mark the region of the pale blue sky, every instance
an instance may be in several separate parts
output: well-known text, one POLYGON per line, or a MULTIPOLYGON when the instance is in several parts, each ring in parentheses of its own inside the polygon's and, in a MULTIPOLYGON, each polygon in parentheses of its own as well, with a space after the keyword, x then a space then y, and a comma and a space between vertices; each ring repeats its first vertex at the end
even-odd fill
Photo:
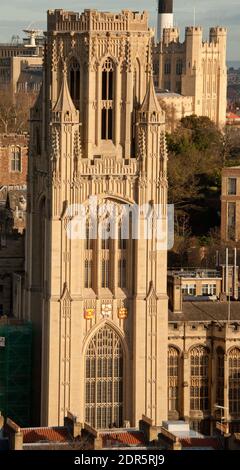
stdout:
MULTIPOLYGON (((27 27, 32 21, 36 27, 46 29, 46 13, 47 9, 62 8, 75 11, 80 11, 86 8, 95 8, 103 10, 114 11, 124 8, 136 10, 148 10, 150 15, 150 22, 151 26, 155 26, 157 11, 156 13, 157 0, 122 0, 118 2, 114 2, 111 0, 11 0, 8 2, 4 0, 4 5, 0 5, 0 41, 6 41, 10 40, 12 35, 21 34, 22 28, 27 27)), ((204 25, 206 34, 209 26, 221 25, 227 27, 229 32, 228 45, 228 60, 240 60, 240 0, 174 0, 175 6, 175 24, 183 30, 184 26, 193 24, 193 10, 195 5, 196 11, 196 20, 197 24, 204 25)))

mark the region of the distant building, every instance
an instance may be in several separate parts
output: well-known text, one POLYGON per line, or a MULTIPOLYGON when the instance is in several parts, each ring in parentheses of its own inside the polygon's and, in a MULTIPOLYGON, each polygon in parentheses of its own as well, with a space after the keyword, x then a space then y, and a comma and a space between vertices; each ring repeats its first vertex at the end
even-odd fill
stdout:
POLYGON ((229 241, 240 242, 240 166, 235 167, 227 167, 222 170, 222 184, 221 207, 221 237, 223 241, 229 241))
POLYGON ((168 271, 168 293, 170 301, 170 307, 175 311, 182 311, 184 301, 194 301, 198 300, 202 301, 206 300, 210 300, 214 301, 224 299, 226 300, 226 291, 228 286, 232 297, 236 300, 238 300, 239 294, 239 270, 238 266, 228 266, 228 278, 226 281, 226 269, 225 265, 215 270, 196 268, 191 270, 186 268, 185 269, 168 271))
POLYGON ((228 112, 226 117, 227 117, 226 125, 231 126, 231 127, 236 129, 240 129, 240 113, 239 115, 232 112, 228 112))
POLYGON ((169 132, 173 132, 177 125, 180 120, 185 117, 194 114, 193 101, 193 97, 189 96, 184 96, 178 93, 174 93, 160 90, 156 89, 156 92, 159 103, 165 111, 166 115, 166 130, 169 132))
POLYGON ((24 134, 0 134, 0 188, 4 186, 6 187, 10 186, 15 188, 13 189, 19 189, 26 185, 27 177, 28 153, 28 149, 29 137, 24 134))
POLYGON ((2 134, 0 136, 0 315, 12 315, 19 316, 21 311, 22 293, 23 285, 22 281, 24 269, 24 237, 23 233, 26 225, 26 214, 27 196, 26 192, 28 155, 28 136, 12 134, 8 135, 2 134))
MULTIPOLYGON (((181 301, 183 287, 179 278, 169 289, 170 301, 168 335, 168 415, 170 420, 177 420, 184 416, 190 424, 190 428, 206 435, 212 435, 220 418, 224 416, 224 421, 228 423, 230 431, 234 429, 240 429, 240 415, 239 382, 238 373, 240 365, 240 302, 234 301, 229 304, 227 301, 204 299, 204 296, 197 298, 193 296, 186 301, 181 301), (219 405, 224 411, 224 415, 219 405)), ((212 288, 209 281, 208 290, 212 288)))
POLYGON ((212 27, 210 30, 209 42, 203 42, 203 32, 201 27, 187 27, 185 33, 185 38, 184 42, 180 42, 180 33, 179 29, 175 27, 164 29, 161 41, 157 44, 154 54, 154 74, 155 86, 161 89, 188 97, 192 97, 192 114, 209 117, 215 124, 221 128, 225 125, 226 119, 226 111, 227 103, 226 99, 227 89, 226 42, 227 34, 226 29, 222 27, 212 27))
POLYGON ((13 42, 9 44, 5 43, 0 44, 0 89, 7 89, 13 96, 16 92, 23 91, 30 91, 27 89, 31 87, 31 91, 38 92, 39 88, 38 84, 39 80, 39 75, 42 74, 43 48, 44 49, 43 41, 39 40, 31 42, 31 38, 20 43, 18 42, 13 42), (36 85, 32 85, 23 89, 22 85, 24 71, 25 73, 25 82, 33 82, 35 77, 36 85), (31 80, 29 77, 29 68, 36 67, 38 68, 38 74, 32 73, 31 80))

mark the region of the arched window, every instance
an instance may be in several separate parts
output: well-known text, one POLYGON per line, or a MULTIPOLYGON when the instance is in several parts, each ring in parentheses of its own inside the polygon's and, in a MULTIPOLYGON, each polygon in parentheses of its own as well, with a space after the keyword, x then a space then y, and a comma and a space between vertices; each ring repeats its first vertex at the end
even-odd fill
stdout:
POLYGON ((120 221, 118 225, 118 287, 124 289, 127 287, 127 253, 126 251, 127 247, 127 241, 122 232, 122 221, 120 221))
POLYGON ((205 411, 209 410, 209 356, 208 352, 206 348, 202 346, 198 346, 193 348, 190 353, 190 411, 205 411))
POLYGON ((223 348, 219 347, 216 352, 217 352, 216 359, 216 379, 217 383, 216 384, 216 403, 221 406, 225 405, 224 404, 224 353, 223 348))
POLYGON ((87 349, 85 360, 86 367, 85 372, 85 421, 95 428, 101 429, 105 429, 113 426, 118 427, 122 426, 123 404, 123 351, 120 338, 109 326, 103 326, 96 334, 91 341, 87 349))
POLYGON ((168 350, 168 410, 171 411, 178 411, 179 407, 179 400, 178 396, 179 392, 179 353, 177 349, 173 347, 169 347, 168 350))
POLYGON ((80 95, 80 65, 77 59, 76 58, 72 58, 69 65, 69 88, 71 96, 76 108, 79 109, 80 95))
POLYGON ((240 415, 240 350, 237 348, 235 348, 230 351, 229 356, 229 411, 230 415, 240 415))
POLYGON ((85 276, 84 274, 85 280, 85 288, 92 288, 92 265, 93 263, 91 259, 85 259, 85 276))
POLYGON ((103 65, 102 72, 102 115, 101 132, 101 136, 102 140, 113 140, 113 110, 114 88, 114 65, 111 59, 107 58, 103 65))
POLYGON ((108 258, 104 258, 103 260, 102 258, 102 284, 101 282, 102 288, 109 288, 110 286, 110 281, 109 264, 109 260, 108 258))
POLYGON ((85 258, 84 265, 84 287, 87 288, 91 288, 93 287, 92 283, 93 273, 93 242, 91 226, 89 219, 87 219, 86 224, 86 234, 84 242, 84 247, 85 249, 84 254, 85 258))

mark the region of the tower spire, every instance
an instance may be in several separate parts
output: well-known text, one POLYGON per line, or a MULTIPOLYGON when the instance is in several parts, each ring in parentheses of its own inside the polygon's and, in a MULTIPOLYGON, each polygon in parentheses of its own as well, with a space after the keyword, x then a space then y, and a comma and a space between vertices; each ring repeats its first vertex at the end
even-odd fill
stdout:
POLYGON ((153 75, 151 71, 149 78, 149 80, 145 97, 141 107, 140 112, 151 113, 155 112, 156 113, 160 113, 161 111, 156 94, 154 86, 153 77, 153 75))
POLYGON ((76 113, 76 109, 71 97, 69 90, 67 79, 67 73, 65 65, 63 68, 62 75, 62 83, 58 99, 54 107, 53 111, 56 112, 65 112, 76 113))

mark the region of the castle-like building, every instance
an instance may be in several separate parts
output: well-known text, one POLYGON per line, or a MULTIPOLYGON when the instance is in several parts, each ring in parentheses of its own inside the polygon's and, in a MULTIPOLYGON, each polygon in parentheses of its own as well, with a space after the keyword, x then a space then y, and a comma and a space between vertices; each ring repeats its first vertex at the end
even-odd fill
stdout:
MULTIPOLYGON (((231 420, 240 419, 240 386, 238 369, 240 365, 240 325, 239 302, 235 303, 229 319, 225 302, 182 302, 183 287, 174 277, 168 312, 167 278, 167 246, 159 241, 156 229, 156 207, 161 207, 162 227, 167 221, 167 155, 165 141, 165 115, 156 97, 152 74, 153 31, 148 27, 148 14, 125 10, 117 14, 87 10, 80 14, 61 10, 49 11, 44 62, 44 79, 42 91, 31 113, 31 138, 28 180, 27 242, 24 315, 34 323, 33 407, 34 421, 46 425, 60 425, 69 410, 77 415, 80 422, 86 422, 95 428, 136 426, 144 414, 156 427, 169 417, 174 419, 185 418, 196 426, 213 424, 217 418, 215 404, 227 408, 225 415, 231 420), (128 237, 123 236, 122 224, 126 208, 131 209, 128 237), (144 235, 146 227, 145 207, 153 209, 153 219, 147 221, 148 236, 144 235), (114 212, 113 224, 108 221, 109 207, 114 212), (134 224, 137 206, 138 229, 136 234, 134 224), (110 234, 110 239, 102 236, 105 228, 110 234), (92 219, 92 203, 96 214, 92 219), (94 223, 98 227, 93 237, 94 223)), ((189 78, 193 90, 197 72, 189 56, 189 78)), ((196 30, 196 44, 200 45, 200 32, 196 30)), ((194 279, 188 291, 193 292, 194 279)))
MULTIPOLYGON (((227 94, 227 77, 226 54, 227 30, 223 27, 211 27, 208 41, 203 41, 203 29, 199 26, 194 26, 186 27, 184 42, 180 42, 180 29, 173 26, 173 14, 168 13, 168 15, 161 13, 159 16, 159 23, 161 26, 167 17, 166 28, 160 30, 159 40, 155 48, 154 63, 155 85, 162 91, 166 90, 170 93, 168 97, 163 93, 162 98, 167 104, 175 110, 175 118, 178 119, 187 115, 192 114, 209 117, 218 127, 222 128, 226 124, 227 94), (186 97, 191 97, 192 102, 190 110, 186 97), (181 95, 182 106, 179 112, 179 95, 181 95), (171 25, 169 25, 169 17, 171 20, 171 25), (163 15, 164 21, 161 20, 163 15)), ((167 11, 173 12, 173 1, 159 0, 159 10, 164 11, 167 7, 167 11), (165 3, 168 5, 163 9, 165 3)))

